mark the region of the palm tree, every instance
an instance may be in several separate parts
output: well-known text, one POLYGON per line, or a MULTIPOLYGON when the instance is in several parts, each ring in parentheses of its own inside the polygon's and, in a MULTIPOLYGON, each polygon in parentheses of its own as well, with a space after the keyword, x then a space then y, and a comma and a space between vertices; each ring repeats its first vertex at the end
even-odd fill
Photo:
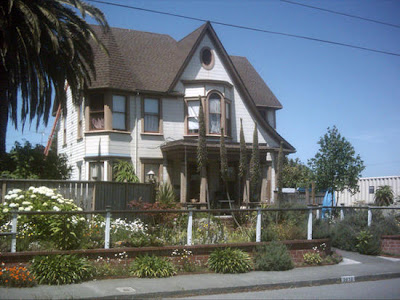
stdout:
POLYGON ((80 0, 1 0, 0 5, 0 155, 5 153, 5 142, 9 116, 16 129, 18 124, 17 113, 18 104, 17 97, 21 95, 21 122, 23 126, 28 118, 30 122, 37 117, 37 128, 42 120, 47 124, 52 101, 53 93, 61 106, 65 108, 66 98, 65 85, 67 81, 75 104, 79 101, 83 92, 91 82, 95 75, 94 57, 90 41, 94 40, 103 48, 92 28, 84 20, 87 15, 94 19, 105 30, 109 28, 102 11, 80 0), (77 15, 78 10, 81 16, 77 15))
POLYGON ((377 188, 375 195, 375 204, 378 206, 388 206, 393 203, 394 199, 394 195, 392 190, 390 186, 386 185, 385 185, 377 188))

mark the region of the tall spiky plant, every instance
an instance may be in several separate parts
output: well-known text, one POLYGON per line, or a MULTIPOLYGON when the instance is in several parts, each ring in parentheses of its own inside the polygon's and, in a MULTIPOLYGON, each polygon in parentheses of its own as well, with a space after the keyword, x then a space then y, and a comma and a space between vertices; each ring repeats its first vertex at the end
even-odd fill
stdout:
POLYGON ((206 168, 207 164, 207 149, 206 130, 203 107, 201 101, 201 97, 199 97, 200 106, 199 109, 199 134, 198 138, 197 157, 197 162, 198 172, 200 172, 201 179, 200 186, 200 202, 208 202, 208 208, 210 208, 210 205, 206 198, 207 198, 207 172, 206 168))
POLYGON ((261 176, 260 159, 258 140, 258 135, 257 124, 255 123, 254 131, 253 136, 253 142, 251 158, 250 163, 250 169, 249 173, 250 173, 251 197, 254 200, 258 200, 260 195, 259 194, 259 188, 261 176))
POLYGON ((243 128, 242 119, 240 119, 240 152, 239 171, 239 175, 240 179, 244 182, 243 200, 247 199, 246 200, 246 202, 249 198, 248 187, 248 176, 247 178, 248 172, 248 167, 247 150, 246 145, 243 128))

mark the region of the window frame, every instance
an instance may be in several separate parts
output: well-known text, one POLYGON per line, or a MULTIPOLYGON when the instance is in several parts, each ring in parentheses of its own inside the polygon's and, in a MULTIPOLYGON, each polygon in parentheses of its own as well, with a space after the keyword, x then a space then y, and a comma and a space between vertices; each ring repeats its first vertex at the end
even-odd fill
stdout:
POLYGON ((163 133, 163 129, 162 108, 162 99, 157 97, 149 97, 145 96, 147 97, 142 97, 141 102, 141 111, 142 115, 141 120, 141 133, 143 134, 158 135, 162 135, 163 133), (158 118, 158 130, 156 131, 146 131, 145 128, 145 117, 146 115, 157 116, 158 118), (158 102, 158 113, 157 115, 153 113, 146 113, 145 110, 145 103, 147 99, 152 100, 157 100, 158 102))
POLYGON ((186 135, 196 136, 200 133, 193 133, 189 131, 189 102, 190 102, 194 101, 199 102, 199 109, 201 105, 202 106, 204 107, 203 103, 203 99, 196 97, 198 98, 186 98, 185 101, 185 131, 186 135))
POLYGON ((105 130, 106 126, 105 119, 105 101, 106 103, 105 95, 106 97, 105 93, 93 93, 88 96, 89 101, 88 105, 89 109, 89 118, 88 123, 89 121, 89 126, 88 130, 91 131, 96 131, 105 130), (94 128, 94 127, 91 121, 92 119, 92 115, 96 114, 100 114, 101 112, 103 116, 103 127, 101 128, 94 128), (102 109, 96 110, 92 109, 92 101, 97 97, 101 97, 103 102, 102 109))
MULTIPOLYGON (((221 112, 220 114, 221 118, 221 123, 220 121, 221 128, 224 128, 224 133, 225 137, 232 137, 232 101, 224 96, 220 91, 216 90, 212 90, 207 93, 207 96, 201 96, 200 99, 204 114, 204 119, 206 127, 206 134, 209 136, 221 136, 221 133, 210 133, 209 118, 210 120, 209 113, 209 100, 210 96, 214 93, 218 94, 221 100, 220 106, 221 112), (226 118, 226 105, 230 106, 229 107, 229 119, 226 118)), ((185 135, 190 136, 198 136, 198 133, 189 133, 189 124, 188 120, 189 120, 188 102, 193 101, 199 101, 199 97, 187 97, 183 100, 185 101, 185 119, 184 117, 185 125, 185 135)))
POLYGON ((155 174, 155 177, 156 175, 158 179, 157 183, 162 183, 163 181, 163 163, 162 159, 154 159, 148 158, 144 158, 142 159, 141 160, 141 174, 140 178, 142 183, 150 183, 147 181, 147 174, 145 173, 146 167, 146 165, 159 165, 158 169, 158 173, 155 174))
POLYGON ((210 47, 205 46, 200 50, 199 57, 201 64, 204 69, 209 70, 213 69, 213 68, 215 64, 215 55, 210 47), (209 64, 208 65, 204 63, 203 59, 203 55, 204 51, 208 51, 206 50, 210 51, 211 55, 211 60, 209 64))
POLYGON ((128 98, 127 96, 122 94, 112 93, 111 98, 112 107, 111 112, 111 119, 112 117, 111 124, 112 130, 119 131, 128 131, 128 113, 127 115, 128 109, 128 98), (114 111, 114 96, 116 96, 123 97, 125 101, 124 110, 124 112, 114 111), (124 129, 116 128, 114 128, 114 116, 115 114, 124 115, 125 120, 124 125, 124 129))

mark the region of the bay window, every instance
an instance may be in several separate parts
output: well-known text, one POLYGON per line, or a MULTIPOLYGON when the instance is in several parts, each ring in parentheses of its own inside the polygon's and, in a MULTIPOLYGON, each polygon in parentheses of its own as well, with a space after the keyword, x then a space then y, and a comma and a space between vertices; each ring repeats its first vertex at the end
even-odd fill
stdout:
POLYGON ((218 93, 213 93, 209 96, 208 101, 208 109, 209 129, 209 133, 212 134, 220 134, 221 132, 221 97, 218 93))
POLYGON ((207 98, 204 97, 200 100, 194 98, 190 99, 190 98, 185 99, 186 103, 186 134, 191 135, 197 135, 199 132, 199 121, 198 117, 199 115, 200 101, 202 102, 207 133, 211 135, 221 135, 221 128, 224 128, 225 135, 231 136, 232 127, 231 122, 232 122, 231 113, 231 102, 223 97, 219 92, 211 92, 207 98))
POLYGON ((114 95, 112 97, 112 128, 115 130, 125 130, 127 129, 126 122, 126 96, 114 95))
POLYGON ((188 112, 187 117, 187 122, 188 134, 198 134, 199 130, 199 122, 198 118, 199 114, 200 101, 198 100, 187 101, 188 112))
POLYGON ((89 97, 89 126, 90 130, 104 130, 105 123, 104 120, 104 95, 102 94, 94 94, 89 97))

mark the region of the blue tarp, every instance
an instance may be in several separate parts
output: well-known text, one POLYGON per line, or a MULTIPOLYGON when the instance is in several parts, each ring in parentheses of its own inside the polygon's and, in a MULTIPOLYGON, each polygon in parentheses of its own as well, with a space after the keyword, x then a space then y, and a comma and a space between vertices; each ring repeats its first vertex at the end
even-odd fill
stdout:
POLYGON ((323 207, 330 207, 328 208, 323 208, 322 211, 322 218, 324 218, 325 214, 328 213, 330 214, 331 212, 331 208, 329 208, 336 205, 336 203, 334 193, 332 198, 332 192, 331 190, 327 190, 324 197, 323 202, 323 207))

